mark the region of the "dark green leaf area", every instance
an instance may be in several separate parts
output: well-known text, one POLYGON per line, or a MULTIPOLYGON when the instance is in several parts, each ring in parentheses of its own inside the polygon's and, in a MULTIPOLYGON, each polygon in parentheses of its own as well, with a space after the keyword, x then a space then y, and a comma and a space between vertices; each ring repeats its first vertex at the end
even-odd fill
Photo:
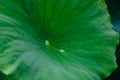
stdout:
POLYGON ((8 80, 8 79, 6 75, 0 71, 0 80, 8 80))

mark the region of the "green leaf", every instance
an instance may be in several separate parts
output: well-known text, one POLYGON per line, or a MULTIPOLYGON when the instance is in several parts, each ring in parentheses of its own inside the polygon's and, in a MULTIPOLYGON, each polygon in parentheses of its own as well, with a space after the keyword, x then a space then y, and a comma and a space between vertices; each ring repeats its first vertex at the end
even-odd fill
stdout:
MULTIPOLYGON (((113 26, 114 24, 114 28, 120 35, 120 5, 118 4, 119 2, 119 0, 113 1, 115 0, 109 0, 108 2, 107 0, 108 6, 108 8, 111 15, 112 21, 113 26), (116 5, 116 6, 115 7, 115 5, 116 5)), ((120 64, 120 43, 117 49, 116 54, 118 60, 118 64, 120 64)), ((120 39, 120 38, 119 37, 119 39, 120 39)))
MULTIPOLYGON (((113 1, 115 0, 108 0, 110 1, 106 0, 107 4, 108 4, 108 8, 112 19, 112 23, 114 26, 115 31, 117 31, 120 35, 120 7, 119 3, 120 1, 119 0, 113 1)), ((119 55, 120 57, 120 50, 118 49, 120 49, 119 45, 116 53, 117 58, 120 59, 119 55)), ((119 37, 119 39, 120 39, 120 38, 119 37)))
POLYGON ((101 80, 109 75, 117 66, 115 61, 116 59, 114 54, 116 46, 118 43, 118 34, 113 31, 109 16, 104 0, 0 0, 0 57, 0 70, 8 76, 10 80, 101 80))
MULTIPOLYGON (((114 26, 114 30, 118 32, 120 35, 120 4, 119 6, 120 1, 118 0, 106 0, 107 6, 108 4, 108 9, 112 19, 112 23, 114 26)), ((118 68, 107 78, 104 80, 119 80, 120 78, 119 73, 120 75, 120 42, 119 45, 117 47, 116 53, 117 61, 116 59, 118 66, 118 68)), ((119 39, 120 41, 120 38, 119 39)))

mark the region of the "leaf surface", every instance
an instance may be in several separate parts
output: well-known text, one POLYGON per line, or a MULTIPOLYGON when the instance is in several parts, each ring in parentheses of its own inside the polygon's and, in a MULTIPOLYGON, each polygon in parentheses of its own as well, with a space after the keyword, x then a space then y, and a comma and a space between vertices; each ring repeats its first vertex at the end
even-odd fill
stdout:
POLYGON ((7 74, 10 80, 101 80, 109 75, 117 66, 115 61, 116 59, 114 54, 116 46, 118 43, 118 34, 112 30, 113 27, 110 20, 104 0, 10 0, 0 0, 0 57, 0 69, 3 73, 7 74))
MULTIPOLYGON (((108 4, 108 9, 111 16, 112 22, 112 23, 114 26, 114 30, 118 32, 120 35, 120 4, 119 6, 120 1, 118 0, 106 0, 107 6, 108 4)), ((117 60, 116 60, 118 65, 117 69, 107 78, 104 80, 119 80, 120 78, 119 73, 120 75, 120 42, 119 45, 117 47, 116 54, 117 60)), ((120 41, 120 36, 119 39, 120 41)))

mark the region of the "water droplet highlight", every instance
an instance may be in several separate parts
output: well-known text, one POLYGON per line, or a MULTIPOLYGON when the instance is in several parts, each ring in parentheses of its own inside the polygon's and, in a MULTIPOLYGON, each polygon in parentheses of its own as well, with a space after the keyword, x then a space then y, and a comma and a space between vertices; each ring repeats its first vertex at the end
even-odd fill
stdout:
POLYGON ((45 43, 45 45, 49 46, 48 45, 50 44, 48 40, 46 40, 45 43))
POLYGON ((60 48, 60 52, 63 53, 66 51, 62 49, 61 50, 60 48))

